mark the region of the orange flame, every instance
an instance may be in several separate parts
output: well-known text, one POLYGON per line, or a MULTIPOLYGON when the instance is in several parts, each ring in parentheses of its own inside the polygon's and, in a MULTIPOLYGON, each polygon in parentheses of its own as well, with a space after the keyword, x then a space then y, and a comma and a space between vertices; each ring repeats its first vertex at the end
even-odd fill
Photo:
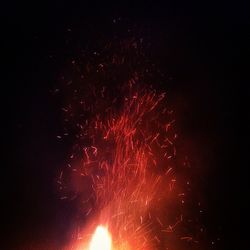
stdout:
POLYGON ((103 226, 98 226, 96 229, 94 234, 90 243, 89 250, 101 250, 99 249, 106 250, 112 250, 112 241, 111 236, 107 228, 103 226))

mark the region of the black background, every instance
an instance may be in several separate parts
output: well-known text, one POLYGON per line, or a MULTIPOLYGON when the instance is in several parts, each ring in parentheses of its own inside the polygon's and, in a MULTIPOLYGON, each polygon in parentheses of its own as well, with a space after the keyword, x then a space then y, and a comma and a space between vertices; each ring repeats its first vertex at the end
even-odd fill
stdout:
POLYGON ((171 3, 158 3, 151 1, 140 3, 88 3, 83 1, 79 3, 56 1, 52 3, 44 1, 34 3, 15 2, 2 4, 1 11, 3 28, 1 33, 4 76, 1 80, 1 100, 3 156, 1 166, 1 186, 2 227, 4 234, 3 249, 18 249, 23 246, 42 245, 59 245, 63 243, 74 210, 73 206, 58 201, 54 186, 54 179, 60 168, 65 162, 65 155, 71 147, 59 142, 55 137, 62 130, 61 99, 52 96, 50 91, 54 88, 64 67, 71 61, 77 48, 94 37, 103 36, 112 38, 113 19, 122 18, 128 27, 136 25, 149 30, 148 34, 153 45, 152 54, 155 60, 174 80, 169 82, 166 87, 175 103, 184 142, 193 145, 189 155, 205 170, 200 171, 200 191, 203 195, 206 213, 205 220, 208 242, 216 242, 209 247, 216 249, 241 249, 247 240, 245 227, 248 215, 247 197, 248 179, 247 175, 248 161, 248 118, 249 84, 247 77, 249 54, 249 21, 247 7, 238 2, 206 2, 192 3, 188 1, 171 3))

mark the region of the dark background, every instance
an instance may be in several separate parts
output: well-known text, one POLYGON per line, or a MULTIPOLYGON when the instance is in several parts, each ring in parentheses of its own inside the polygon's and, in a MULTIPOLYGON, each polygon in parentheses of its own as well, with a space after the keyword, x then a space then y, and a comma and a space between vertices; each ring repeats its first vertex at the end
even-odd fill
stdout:
POLYGON ((2 48, 3 76, 1 80, 1 131, 3 147, 3 155, 1 163, 1 189, 2 227, 4 234, 3 249, 25 249, 32 248, 50 249, 44 245, 58 246, 64 242, 74 209, 70 204, 60 202, 57 198, 54 185, 54 180, 60 168, 65 162, 65 157, 71 145, 62 144, 56 137, 62 130, 61 99, 50 94, 55 87, 61 73, 74 56, 75 51, 93 38, 112 37, 113 19, 121 18, 128 27, 133 26, 144 27, 152 43, 152 58, 174 79, 165 86, 175 104, 184 143, 191 145, 189 153, 195 164, 199 166, 199 187, 204 199, 205 212, 204 221, 209 247, 216 249, 242 249, 247 240, 245 228, 249 211, 247 203, 248 175, 248 153, 249 83, 247 79, 247 73, 249 57, 249 21, 247 7, 238 2, 206 2, 192 3, 188 1, 172 3, 156 3, 152 1, 141 3, 86 3, 66 3, 62 1, 24 3, 10 2, 1 5, 2 28, 1 32, 2 48))

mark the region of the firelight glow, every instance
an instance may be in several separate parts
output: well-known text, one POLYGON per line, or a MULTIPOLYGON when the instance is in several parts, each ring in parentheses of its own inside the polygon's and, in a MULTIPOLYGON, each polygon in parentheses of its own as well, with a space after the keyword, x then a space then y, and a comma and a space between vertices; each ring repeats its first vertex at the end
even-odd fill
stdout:
POLYGON ((89 250, 112 250, 112 242, 111 237, 107 229, 108 228, 106 228, 102 226, 98 226, 94 234, 90 243, 89 250))

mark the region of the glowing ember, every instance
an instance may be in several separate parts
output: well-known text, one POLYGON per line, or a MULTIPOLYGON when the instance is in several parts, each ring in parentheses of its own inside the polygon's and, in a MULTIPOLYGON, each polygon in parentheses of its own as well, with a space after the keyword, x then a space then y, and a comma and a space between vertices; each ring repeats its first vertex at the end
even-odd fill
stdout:
POLYGON ((89 250, 111 250, 112 248, 112 242, 111 237, 107 229, 108 228, 106 228, 102 226, 98 226, 92 238, 89 248, 89 250))
POLYGON ((179 225, 187 220, 188 214, 184 208, 188 195, 189 188, 181 174, 182 167, 190 166, 185 158, 180 158, 176 148, 178 136, 174 128, 175 121, 172 110, 167 104, 166 93, 155 89, 151 86, 143 83, 143 74, 136 72, 130 73, 128 79, 119 83, 112 89, 109 85, 105 86, 105 82, 116 82, 119 76, 123 71, 116 73, 112 67, 120 67, 124 60, 120 61, 115 57, 108 57, 106 64, 97 63, 88 66, 81 78, 82 85, 66 84, 66 93, 72 93, 72 97, 64 107, 66 127, 65 134, 71 135, 74 142, 74 150, 69 156, 68 168, 61 173, 58 181, 62 194, 61 199, 78 200, 80 216, 86 220, 80 225, 75 237, 91 250, 107 249, 132 250, 173 249, 184 249, 184 241, 193 241, 186 229, 190 226, 192 220, 181 229, 179 225), (109 225, 109 232, 104 226, 98 226, 91 241, 87 236, 98 225, 109 225), (64 176, 68 177, 65 183, 64 176))
MULTIPOLYGON (((91 106, 92 114, 84 123, 79 124, 80 128, 79 137, 83 144, 79 143, 76 151, 72 158, 80 157, 71 168, 73 176, 79 176, 84 181, 90 183, 91 189, 83 204, 83 210, 93 223, 108 224, 111 233, 114 237, 113 245, 115 249, 154 249, 158 246, 165 244, 166 234, 173 231, 182 219, 181 215, 177 208, 180 201, 178 197, 176 179, 173 168, 176 151, 174 144, 177 136, 172 129, 174 121, 171 116, 172 112, 165 108, 165 93, 158 93, 154 90, 148 89, 142 89, 138 92, 129 86, 128 92, 121 101, 117 110, 116 100, 106 101, 102 91, 95 90, 96 100, 95 107, 92 100, 86 107, 87 111, 91 106), (168 208, 170 203, 172 211, 168 208)), ((107 249, 111 246, 111 240, 106 228, 98 227, 90 246, 90 250, 107 249)), ((71 182, 75 185, 75 177, 71 182)))

